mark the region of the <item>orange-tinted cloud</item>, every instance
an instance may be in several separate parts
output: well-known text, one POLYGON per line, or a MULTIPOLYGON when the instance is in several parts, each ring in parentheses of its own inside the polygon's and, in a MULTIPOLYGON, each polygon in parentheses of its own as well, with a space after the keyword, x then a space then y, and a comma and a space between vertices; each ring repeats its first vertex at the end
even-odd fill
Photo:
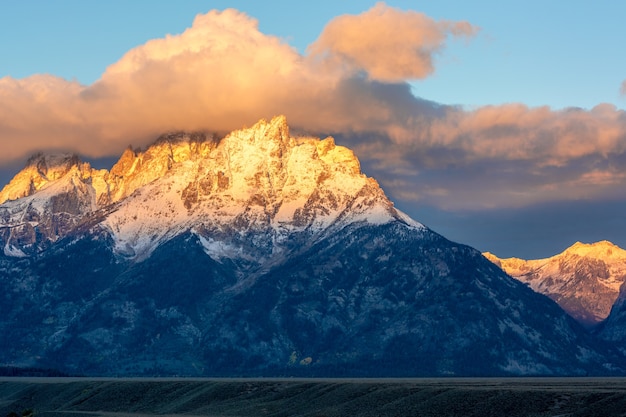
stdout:
POLYGON ((144 145, 165 131, 184 129, 190 130, 205 129, 216 131, 230 130, 282 112, 300 93, 314 101, 316 91, 324 81, 317 78, 313 80, 297 51, 277 38, 260 33, 255 20, 234 9, 197 16, 192 26, 181 34, 153 40, 133 49, 106 70, 99 81, 87 87, 48 75, 40 75, 18 80, 7 77, 0 79, 0 144, 6 151, 0 157, 0 162, 43 148, 70 148, 85 154, 95 156, 117 153, 130 143, 144 145))
POLYGON ((258 31, 257 22, 243 13, 230 9, 222 12, 214 11, 196 17, 191 28, 181 34, 153 40, 131 50, 106 70, 101 79, 81 93, 81 99, 90 106, 103 118, 106 125, 118 128, 109 134, 120 137, 132 132, 139 136, 175 129, 196 129, 229 130, 253 123, 261 117, 270 117, 281 112, 290 96, 309 83, 311 77, 296 50, 275 37, 265 35, 258 31))
POLYGON ((350 141, 357 154, 367 156, 380 181, 393 196, 403 199, 407 191, 397 184, 413 183, 421 202, 452 210, 504 207, 518 207, 548 201, 575 199, 613 198, 626 194, 626 178, 623 173, 626 169, 626 112, 607 104, 599 105, 589 111, 580 109, 553 110, 547 107, 531 108, 518 104, 487 106, 470 111, 448 106, 441 114, 408 122, 399 135, 373 139, 365 146, 356 138, 350 141), (448 193, 431 193, 431 189, 448 189, 448 193), (415 171, 411 173, 407 167, 414 167, 415 171))
POLYGON ((340 142, 353 148, 362 161, 365 171, 375 176, 392 198, 402 205, 434 206, 448 210, 457 210, 495 208, 512 208, 565 200, 603 200, 621 198, 626 193, 626 112, 611 105, 600 105, 589 111, 578 109, 553 110, 547 107, 532 108, 519 104, 481 107, 469 112, 457 107, 430 105, 436 110, 426 116, 417 111, 415 117, 395 126, 395 134, 369 134, 344 135, 340 142))
POLYGON ((343 15, 332 20, 324 29, 321 35, 308 49, 311 55, 340 68, 366 72, 370 79, 388 82, 404 81, 410 79, 423 79, 434 72, 433 55, 442 49, 448 36, 458 36, 470 37, 477 33, 478 28, 466 22, 437 21, 421 13, 410 11, 403 11, 378 3, 372 9, 359 15, 343 15))
POLYGON ((448 116, 433 122, 430 141, 438 142, 443 145, 462 149, 469 158, 495 158, 513 160, 532 160, 539 165, 561 165, 572 159, 594 154, 607 155, 611 153, 623 153, 626 149, 626 113, 608 104, 599 105, 590 111, 579 109, 569 109, 554 111, 547 107, 529 108, 520 104, 482 107, 470 112, 462 111, 449 112, 448 116))
POLYGON ((0 165, 41 149, 70 149, 92 157, 119 154, 127 145, 144 146, 163 132, 175 130, 229 131, 283 113, 296 131, 300 129, 316 134, 334 134, 345 144, 354 148, 370 175, 376 176, 392 195, 448 208, 516 206, 557 198, 590 198, 623 191, 626 181, 620 173, 626 165, 626 113, 609 105, 599 105, 592 110, 570 109, 556 111, 546 107, 532 108, 519 104, 483 107, 468 111, 415 97, 405 79, 426 77, 433 69, 433 55, 442 50, 448 36, 472 36, 477 29, 466 22, 437 22, 421 14, 393 9, 380 3, 358 16, 342 16, 330 22, 305 56, 278 38, 260 33, 256 20, 236 10, 213 11, 197 17, 184 33, 150 41, 127 52, 118 62, 111 64, 96 83, 86 86, 45 74, 18 80, 7 77, 0 80, 0 165))
MULTIPOLYGON (((256 20, 236 10, 230 9, 197 16, 190 28, 180 34, 152 40, 127 52, 119 61, 109 66, 98 81, 87 87, 46 74, 18 80, 7 77, 0 80, 0 146, 8 150, 0 156, 1 162, 44 148, 70 148, 87 155, 96 156, 117 152, 129 144, 144 145, 164 131, 205 129, 215 131, 227 131, 279 114, 286 114, 291 124, 313 131, 395 131, 406 117, 401 101, 414 100, 405 84, 386 87, 355 76, 352 70, 323 67, 316 60, 303 56, 279 38, 261 33, 256 20)), ((361 19, 367 21, 382 14, 384 26, 390 26, 395 19, 402 28, 412 26, 406 43, 419 52, 420 60, 431 62, 430 54, 442 47, 446 32, 464 32, 464 24, 438 23, 414 12, 402 12, 379 3, 361 19)), ((388 55, 378 58, 388 67, 395 66, 388 55)), ((375 57, 370 57, 365 64, 374 65, 375 57)), ((362 42, 371 43, 374 39, 364 38, 362 42)), ((332 27, 342 27, 341 20, 332 27)))

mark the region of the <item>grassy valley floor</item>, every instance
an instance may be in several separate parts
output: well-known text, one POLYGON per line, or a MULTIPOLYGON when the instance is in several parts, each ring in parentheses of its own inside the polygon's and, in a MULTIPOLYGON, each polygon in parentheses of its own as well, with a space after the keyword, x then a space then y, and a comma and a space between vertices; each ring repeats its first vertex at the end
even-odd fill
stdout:
POLYGON ((626 416, 626 378, 551 378, 389 379, 151 379, 37 378, 0 378, 0 417, 32 409, 34 416, 115 417, 186 416, 327 416, 464 416, 526 416, 626 416))

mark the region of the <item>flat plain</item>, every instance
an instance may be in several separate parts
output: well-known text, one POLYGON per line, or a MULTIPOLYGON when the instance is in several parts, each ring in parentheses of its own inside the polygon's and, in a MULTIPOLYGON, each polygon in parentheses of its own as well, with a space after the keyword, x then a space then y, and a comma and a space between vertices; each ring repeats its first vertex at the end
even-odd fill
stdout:
POLYGON ((350 416, 554 416, 626 416, 626 378, 472 378, 382 379, 293 379, 256 378, 252 379, 129 378, 0 378, 0 417, 32 409, 34 416, 113 417, 188 416, 307 416, 313 417, 350 416))

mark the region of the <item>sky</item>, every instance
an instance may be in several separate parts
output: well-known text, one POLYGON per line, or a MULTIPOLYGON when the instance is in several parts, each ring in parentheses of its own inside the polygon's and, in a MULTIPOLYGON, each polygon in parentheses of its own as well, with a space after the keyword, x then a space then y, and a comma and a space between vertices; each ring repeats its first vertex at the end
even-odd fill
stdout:
POLYGON ((160 134, 172 130, 228 131, 285 113, 293 132, 335 137, 337 143, 354 149, 366 174, 376 178, 397 207, 445 237, 503 257, 538 258, 552 256, 577 241, 590 242, 606 239, 626 248, 626 56, 621 43, 626 39, 626 3, 611 0, 556 2, 534 1, 356 1, 295 3, 284 1, 104 1, 3 2, 0 24, 0 183, 6 184, 36 151, 72 150, 105 167, 129 145, 146 146, 160 134))

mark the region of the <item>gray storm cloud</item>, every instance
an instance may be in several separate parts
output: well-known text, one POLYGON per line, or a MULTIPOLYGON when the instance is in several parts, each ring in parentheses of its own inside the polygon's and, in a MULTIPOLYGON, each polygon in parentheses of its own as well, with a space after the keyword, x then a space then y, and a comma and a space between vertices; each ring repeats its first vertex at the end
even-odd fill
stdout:
POLYGON ((284 113, 292 126, 313 133, 335 134, 353 148, 386 189, 400 198, 447 207, 519 206, 544 200, 590 198, 624 191, 624 164, 626 160, 626 114, 621 110, 602 104, 590 110, 570 109, 555 111, 547 107, 529 108, 520 104, 481 107, 473 110, 439 104, 414 96, 407 80, 425 78, 436 70, 435 56, 444 50, 448 37, 474 37, 479 29, 467 22, 437 21, 417 12, 403 11, 379 3, 361 15, 342 15, 329 22, 305 56, 279 38, 261 33, 256 20, 236 10, 213 11, 197 16, 186 32, 150 41, 127 52, 121 59, 107 68, 96 83, 86 86, 49 75, 38 75, 22 79, 0 78, 0 163, 6 164, 39 150, 68 149, 93 157, 118 154, 128 145, 145 145, 161 133, 174 130, 226 131, 253 124, 256 120, 284 113))

